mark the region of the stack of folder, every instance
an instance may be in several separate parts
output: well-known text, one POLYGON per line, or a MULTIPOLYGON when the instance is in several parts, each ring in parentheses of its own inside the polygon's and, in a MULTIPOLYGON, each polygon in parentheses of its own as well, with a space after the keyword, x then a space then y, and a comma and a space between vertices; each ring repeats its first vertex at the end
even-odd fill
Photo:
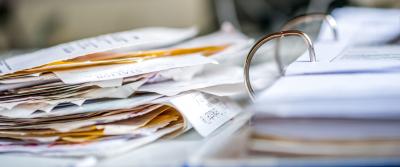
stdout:
POLYGON ((193 28, 184 29, 164 28, 146 28, 106 35, 72 42, 1 60, 0 93, 0 152, 13 152, 36 153, 47 155, 67 155, 71 156, 92 155, 109 155, 134 148, 161 138, 177 136, 194 126, 204 137, 236 115, 239 110, 233 110, 236 104, 214 92, 212 88, 216 86, 241 84, 241 68, 236 66, 218 64, 241 50, 246 49, 251 41, 246 37, 237 32, 223 30, 203 37, 193 38, 196 32, 193 28), (202 127, 203 123, 213 128, 202 127), (193 109, 197 104, 200 111, 193 109), (202 123, 195 123, 201 119, 202 123))

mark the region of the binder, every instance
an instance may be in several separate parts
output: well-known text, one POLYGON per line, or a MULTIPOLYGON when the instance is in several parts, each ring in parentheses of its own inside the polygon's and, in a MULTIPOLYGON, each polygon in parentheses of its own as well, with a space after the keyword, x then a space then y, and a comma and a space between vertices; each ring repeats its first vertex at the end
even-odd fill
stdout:
POLYGON ((300 24, 318 20, 324 20, 332 31, 332 34, 336 42, 339 38, 338 35, 337 24, 334 18, 328 14, 316 13, 311 13, 313 14, 302 15, 295 17, 287 22, 283 25, 280 32, 272 33, 262 37, 257 41, 255 43, 251 49, 246 57, 244 65, 244 75, 246 90, 252 100, 254 100, 254 90, 250 82, 250 65, 255 54, 259 48, 273 39, 277 39, 277 45, 276 45, 274 58, 277 64, 278 69, 281 76, 284 76, 286 68, 282 62, 282 59, 279 51, 280 45, 280 40, 285 37, 292 36, 297 36, 303 39, 305 44, 307 45, 309 57, 309 62, 315 62, 317 61, 316 57, 313 43, 310 37, 305 33, 301 31, 297 30, 292 30, 295 26, 300 24))
MULTIPOLYGON (((392 157, 400 155, 400 136, 396 131, 400 126, 400 116, 399 112, 400 108, 396 103, 400 98, 400 86, 396 86, 400 79, 397 72, 382 70, 378 72, 368 68, 363 72, 348 72, 334 71, 329 73, 285 75, 287 69, 281 61, 283 57, 279 53, 279 44, 274 58, 280 73, 280 79, 256 97, 250 78, 250 68, 253 57, 259 48, 273 39, 278 39, 278 45, 281 38, 292 36, 297 36, 303 39, 308 48, 309 62, 303 63, 312 67, 317 61, 313 43, 306 33, 298 30, 289 30, 295 25, 307 20, 307 18, 324 18, 331 27, 336 40, 338 40, 336 23, 328 20, 332 18, 321 15, 313 15, 311 16, 303 16, 293 19, 283 26, 282 31, 266 35, 256 42, 247 55, 244 65, 244 75, 246 90, 254 104, 249 106, 248 110, 255 112, 252 122, 252 128, 248 141, 249 150, 256 152, 261 155, 281 155, 315 157, 392 157)), ((400 63, 396 63, 399 68, 400 63)))

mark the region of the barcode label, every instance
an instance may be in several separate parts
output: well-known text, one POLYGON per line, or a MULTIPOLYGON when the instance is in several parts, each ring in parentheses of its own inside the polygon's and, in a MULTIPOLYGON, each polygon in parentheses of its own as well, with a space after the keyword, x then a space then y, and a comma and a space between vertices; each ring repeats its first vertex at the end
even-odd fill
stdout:
POLYGON ((239 113, 242 109, 235 102, 226 97, 221 97, 203 93, 198 92, 194 92, 188 94, 182 95, 175 98, 171 99, 171 103, 184 115, 193 126, 198 133, 204 137, 209 135, 219 127, 231 119, 239 113))

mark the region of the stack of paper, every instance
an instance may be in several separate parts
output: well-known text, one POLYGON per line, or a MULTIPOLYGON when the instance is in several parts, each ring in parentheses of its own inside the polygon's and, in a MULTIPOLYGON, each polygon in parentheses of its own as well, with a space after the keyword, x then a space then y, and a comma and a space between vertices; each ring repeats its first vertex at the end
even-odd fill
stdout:
POLYGON ((322 156, 400 156, 400 136, 398 132, 400 125, 400 108, 398 104, 400 97, 399 72, 364 73, 342 73, 286 76, 280 79, 271 87, 260 95, 256 103, 252 106, 251 110, 256 112, 254 119, 254 133, 251 143, 251 150, 259 152, 281 155, 322 156))
POLYGON ((109 155, 140 146, 165 136, 176 136, 193 126, 201 135, 206 136, 237 114, 239 107, 227 98, 215 95, 224 95, 230 91, 215 91, 215 87, 226 85, 238 85, 242 83, 241 68, 225 62, 231 58, 235 59, 234 54, 248 48, 251 40, 231 29, 217 32, 203 37, 191 39, 196 33, 195 29, 147 28, 80 40, 1 60, 0 73, 0 152, 26 152, 50 155, 109 155), (206 92, 214 95, 206 94, 199 92, 206 92))

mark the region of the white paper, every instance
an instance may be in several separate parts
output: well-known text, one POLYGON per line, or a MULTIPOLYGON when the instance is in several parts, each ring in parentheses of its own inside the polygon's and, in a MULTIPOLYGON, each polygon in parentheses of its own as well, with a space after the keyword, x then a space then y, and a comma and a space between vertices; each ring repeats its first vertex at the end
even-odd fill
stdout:
POLYGON ((245 94, 246 92, 244 83, 238 83, 236 84, 230 84, 213 86, 204 88, 198 89, 197 90, 202 92, 218 96, 232 96, 240 94, 245 94))
POLYGON ((85 100, 86 99, 78 98, 63 98, 65 99, 51 100, 32 100, 16 102, 6 103, 0 103, 0 107, 5 109, 9 109, 10 110, 19 105, 24 104, 37 103, 41 103, 55 105, 62 103, 68 103, 68 102, 72 103, 79 102, 75 104, 82 104, 85 100))
POLYGON ((0 75, 6 74, 38 66, 57 61, 69 59, 92 53, 100 52, 119 49, 141 50, 145 49, 156 48, 176 43, 194 36, 197 31, 193 28, 180 29, 168 28, 145 28, 110 34, 80 40, 58 45, 45 49, 40 50, 30 53, 20 55, 0 60, 0 75))
POLYGON ((152 59, 137 63, 125 64, 112 65, 92 67, 84 68, 62 71, 58 71, 54 72, 63 82, 68 84, 88 82, 121 78, 132 76, 164 70, 182 67, 201 65, 205 64, 216 63, 216 61, 212 59, 203 56, 199 54, 189 54, 191 55, 168 57, 158 58, 152 59))
POLYGON ((199 66, 194 66, 178 68, 168 70, 164 71, 161 71, 157 74, 161 77, 167 80, 170 79, 172 79, 176 81, 189 80, 190 80, 196 75, 202 72, 204 68, 204 66, 202 65, 197 65, 199 66))
POLYGON ((87 99, 91 99, 110 98, 126 98, 133 94, 137 89, 145 83, 147 82, 147 79, 142 79, 138 81, 136 81, 131 83, 116 87, 111 87, 101 88, 95 89, 79 96, 79 97, 87 99))
POLYGON ((122 109, 133 108, 133 107, 149 103, 153 100, 158 98, 162 96, 161 95, 149 94, 151 95, 146 95, 136 96, 124 99, 111 100, 96 102, 91 103, 87 104, 83 104, 82 106, 73 106, 52 110, 52 112, 50 113, 39 113, 31 115, 31 118, 40 117, 58 116, 72 114, 101 111, 111 110, 122 109))
MULTIPOLYGON (((314 43, 314 49, 317 62, 331 62, 336 57, 347 47, 346 43, 342 43, 333 41, 326 41, 328 42, 323 41, 325 42, 320 42, 314 43)), ((304 52, 295 62, 310 62, 310 59, 308 50, 304 52)))
POLYGON ((55 81, 59 80, 56 75, 55 75, 51 73, 47 73, 49 74, 44 74, 42 75, 36 74, 33 76, 18 78, 2 79, 1 78, 0 83, 5 84, 13 84, 18 83, 33 82, 46 81, 50 82, 51 81, 55 81), (35 76, 36 75, 38 76, 35 76))
POLYGON ((85 85, 94 85, 98 86, 102 88, 117 87, 122 85, 123 81, 123 79, 122 78, 118 78, 118 79, 107 80, 99 81, 88 83, 85 85))
POLYGON ((191 80, 185 81, 168 81, 157 83, 151 84, 147 84, 140 87, 138 91, 149 92, 153 92, 158 93, 164 95, 171 96, 179 94, 179 93, 191 90, 204 88, 213 86, 231 84, 243 83, 242 69, 240 67, 232 66, 222 66, 216 65, 212 66, 206 67, 206 70, 191 80))
POLYGON ((0 115, 3 116, 14 118, 22 118, 26 117, 30 115, 37 110, 49 107, 49 106, 53 106, 54 108, 54 105, 43 103, 34 103, 32 104, 22 104, 17 106, 12 109, 4 109, 0 111, 0 115))
POLYGON ((48 83, 50 81, 44 80, 38 80, 40 81, 24 82, 12 84, 0 84, 0 91, 3 91, 15 89, 23 87, 27 87, 36 85, 48 83))
POLYGON ((387 61, 383 62, 379 61, 336 61, 334 62, 294 62, 286 69, 285 74, 286 76, 295 75, 310 75, 315 74, 313 75, 332 74, 342 74, 361 73, 396 72, 400 72, 400 62, 393 62, 387 61))
MULTIPOLYGON (((366 8, 345 7, 336 9, 332 13, 332 15, 335 19, 337 23, 338 35, 340 43, 344 43, 350 45, 363 45, 380 44, 389 42, 395 38, 400 34, 400 9, 388 9, 366 8)), ((319 37, 319 41, 332 41, 332 33, 330 29, 327 24, 323 24, 319 37)))
POLYGON ((341 54, 336 57, 333 61, 373 61, 377 62, 377 61, 381 62, 392 61, 400 61, 400 47, 395 45, 384 45, 382 46, 359 46, 349 47, 344 50, 341 54))

